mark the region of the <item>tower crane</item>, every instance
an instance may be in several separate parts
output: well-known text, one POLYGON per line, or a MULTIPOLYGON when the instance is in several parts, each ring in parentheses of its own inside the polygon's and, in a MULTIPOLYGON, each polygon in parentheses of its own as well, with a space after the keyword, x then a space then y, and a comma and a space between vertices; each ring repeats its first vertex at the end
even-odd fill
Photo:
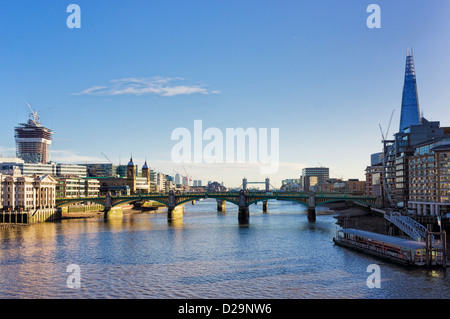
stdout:
POLYGON ((111 164, 112 162, 102 151, 101 153, 111 164))
MULTIPOLYGON (((176 174, 180 176, 183 180, 187 180, 187 177, 174 170, 173 170, 176 174)), ((184 183, 183 184, 184 186, 184 183)))
POLYGON ((30 111, 29 115, 29 119, 36 124, 38 124, 40 120, 40 118, 37 113, 37 111, 33 110, 29 103, 28 102, 26 103, 30 111))
POLYGON ((394 109, 391 114, 390 120, 389 123, 386 134, 386 139, 388 136, 389 132, 393 117, 395 110, 396 109, 394 109))
POLYGON ((186 177, 189 183, 192 181, 191 175, 190 177, 186 170, 183 164, 182 165, 184 172, 185 170, 186 176, 186 177))
POLYGON ((385 135, 382 128, 380 123, 379 125, 380 129, 382 137, 382 139, 383 143, 388 136, 389 132, 393 117, 395 110, 396 109, 394 109, 391 114, 390 120, 387 128, 386 134, 385 135))
POLYGON ((388 205, 392 207, 394 204, 392 196, 388 188, 386 169, 387 165, 387 158, 386 160, 388 150, 387 150, 385 137, 387 138, 395 109, 392 112, 389 123, 386 133, 386 135, 384 135, 383 131, 380 124, 381 135, 382 133, 383 153, 382 159, 383 171, 383 192, 382 194, 384 198, 383 201, 387 200, 388 205))

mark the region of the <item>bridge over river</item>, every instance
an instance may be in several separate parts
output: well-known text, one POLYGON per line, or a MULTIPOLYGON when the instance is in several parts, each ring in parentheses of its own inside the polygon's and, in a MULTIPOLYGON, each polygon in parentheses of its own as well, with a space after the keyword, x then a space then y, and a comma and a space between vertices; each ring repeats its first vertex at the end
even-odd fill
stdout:
POLYGON ((253 192, 242 190, 238 192, 177 192, 140 194, 128 196, 112 196, 108 193, 105 197, 56 198, 56 207, 63 207, 79 202, 94 202, 105 206, 105 218, 113 217, 115 212, 121 211, 120 207, 129 203, 139 201, 155 201, 164 204, 167 208, 168 220, 182 217, 184 203, 191 202, 202 199, 211 198, 216 199, 218 203, 218 211, 225 210, 225 201, 239 206, 239 211, 238 218, 240 222, 248 222, 250 216, 249 211, 249 206, 258 202, 263 202, 263 210, 267 212, 268 200, 280 200, 297 202, 305 206, 308 211, 308 220, 312 222, 316 220, 315 207, 333 202, 347 201, 360 204, 368 208, 372 207, 376 207, 376 197, 362 196, 341 193, 293 192, 267 191, 253 192))

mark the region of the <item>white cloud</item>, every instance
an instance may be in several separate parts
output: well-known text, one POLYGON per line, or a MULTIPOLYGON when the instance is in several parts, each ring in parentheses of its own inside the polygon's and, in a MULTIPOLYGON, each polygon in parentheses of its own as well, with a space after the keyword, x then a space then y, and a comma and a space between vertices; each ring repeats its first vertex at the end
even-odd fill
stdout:
POLYGON ((16 151, 15 147, 6 147, 0 146, 0 158, 2 157, 6 157, 10 158, 11 157, 15 157, 16 155, 16 151))
POLYGON ((52 150, 51 153, 51 161, 52 161, 60 163, 73 164, 96 163, 101 163, 105 162, 105 159, 103 158, 98 157, 81 155, 78 153, 73 151, 67 150, 52 150))
POLYGON ((109 85, 95 86, 83 90, 77 93, 73 93, 73 95, 93 95, 106 96, 129 95, 148 95, 171 96, 197 94, 219 94, 219 90, 209 90, 201 85, 192 85, 183 83, 184 78, 174 77, 176 78, 162 77, 153 77, 149 78, 127 78, 117 79, 109 81, 109 85))

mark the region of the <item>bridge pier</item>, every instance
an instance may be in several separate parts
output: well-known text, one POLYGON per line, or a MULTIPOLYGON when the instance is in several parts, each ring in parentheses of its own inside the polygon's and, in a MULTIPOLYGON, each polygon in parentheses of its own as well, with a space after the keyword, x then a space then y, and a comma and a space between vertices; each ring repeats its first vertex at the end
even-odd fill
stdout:
POLYGON ((247 224, 249 221, 249 207, 247 206, 241 206, 239 207, 238 220, 240 224, 247 224))
POLYGON ((121 207, 106 208, 105 206, 104 213, 104 218, 105 220, 112 219, 122 219, 123 217, 123 211, 121 207))
POLYGON ((184 204, 183 204, 173 207, 174 206, 169 206, 168 209, 167 217, 169 222, 176 219, 181 219, 183 218, 184 210, 184 204))
POLYGON ((108 192, 105 199, 104 218, 105 220, 112 219, 119 219, 123 218, 123 211, 121 207, 113 207, 112 205, 112 201, 111 194, 108 192))
POLYGON ((262 202, 263 208, 263 213, 267 213, 268 211, 268 201, 266 200, 262 202))
POLYGON ((244 190, 241 190, 239 194, 238 202, 239 208, 238 219, 240 224, 247 224, 249 220, 249 208, 247 204, 247 197, 244 190))
POLYGON ((226 212, 226 201, 222 200, 217 200, 217 211, 220 212, 226 212))
POLYGON ((314 191, 309 193, 308 210, 308 221, 311 222, 315 222, 316 220, 316 200, 314 191))
POLYGON ((308 221, 311 222, 315 222, 316 220, 316 211, 315 207, 308 207, 308 212, 307 217, 308 215, 308 221))

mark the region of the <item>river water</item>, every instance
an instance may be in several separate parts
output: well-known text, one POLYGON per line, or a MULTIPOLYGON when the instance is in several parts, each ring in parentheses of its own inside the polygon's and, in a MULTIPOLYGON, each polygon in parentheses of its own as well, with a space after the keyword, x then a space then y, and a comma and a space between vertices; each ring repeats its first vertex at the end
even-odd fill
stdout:
POLYGON ((122 220, 105 221, 101 218, 66 220, 23 227, 0 229, 0 298, 231 298, 279 298, 283 299, 320 298, 368 298, 373 299, 402 298, 450 298, 450 281, 442 270, 410 269, 334 245, 332 240, 338 227, 332 215, 318 213, 316 223, 309 223, 302 205, 290 202, 269 201, 269 213, 263 214, 261 204, 251 206, 249 225, 239 225, 236 206, 227 203, 227 213, 217 213, 215 200, 207 200, 186 205, 183 219, 168 224, 166 213, 150 213, 126 214, 122 220), (369 288, 366 281, 372 273, 367 271, 371 264, 380 265, 381 288, 369 288), (76 265, 79 282, 74 280, 71 265, 76 265))

